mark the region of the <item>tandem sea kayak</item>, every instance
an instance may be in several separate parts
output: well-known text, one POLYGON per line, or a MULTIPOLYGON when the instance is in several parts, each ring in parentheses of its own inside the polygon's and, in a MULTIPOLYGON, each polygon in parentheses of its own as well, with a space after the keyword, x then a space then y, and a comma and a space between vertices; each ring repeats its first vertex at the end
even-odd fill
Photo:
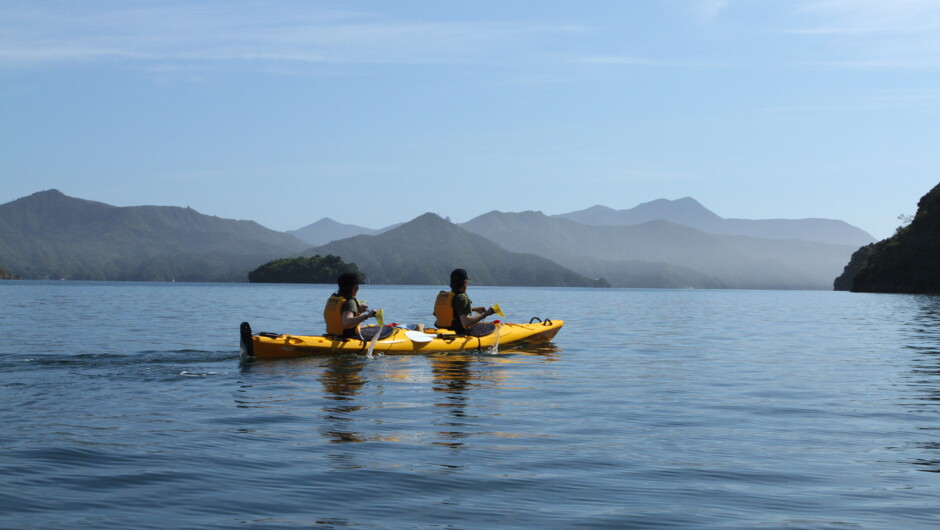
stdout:
POLYGON ((317 335, 312 336, 281 334, 267 332, 253 333, 248 322, 242 322, 240 330, 240 347, 242 359, 263 358, 287 358, 323 354, 346 353, 367 354, 370 342, 376 332, 380 333, 374 348, 375 353, 407 354, 411 353, 456 352, 497 349, 505 346, 550 341, 558 332, 564 324, 561 320, 540 320, 536 318, 528 324, 499 323, 475 326, 473 335, 457 335, 453 331, 440 329, 411 330, 395 326, 369 326, 361 328, 362 338, 343 339, 338 337, 317 335))

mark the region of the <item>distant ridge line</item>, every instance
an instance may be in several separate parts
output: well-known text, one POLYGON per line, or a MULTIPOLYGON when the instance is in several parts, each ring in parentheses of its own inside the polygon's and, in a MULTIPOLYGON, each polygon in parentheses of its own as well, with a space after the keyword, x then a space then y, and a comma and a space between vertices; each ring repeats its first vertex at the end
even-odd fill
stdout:
POLYGON ((835 244, 862 246, 875 241, 872 235, 841 220, 816 218, 798 219, 748 219, 724 218, 709 210, 691 196, 675 200, 659 199, 641 204, 633 208, 619 211, 599 204, 582 210, 552 216, 567 219, 584 224, 599 226, 622 226, 637 225, 656 220, 667 221, 717 235, 737 235, 775 239, 796 239, 835 244))

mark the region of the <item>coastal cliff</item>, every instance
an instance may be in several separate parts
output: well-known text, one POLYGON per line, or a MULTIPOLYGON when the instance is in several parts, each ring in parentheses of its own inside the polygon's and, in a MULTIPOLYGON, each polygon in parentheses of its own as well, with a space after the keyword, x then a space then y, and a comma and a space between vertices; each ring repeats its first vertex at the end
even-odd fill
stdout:
POLYGON ((860 248, 853 256, 842 275, 834 281, 835 290, 850 290, 854 292, 901 293, 920 294, 940 294, 940 183, 919 200, 917 213, 909 225, 898 229, 894 236, 877 243, 860 248))

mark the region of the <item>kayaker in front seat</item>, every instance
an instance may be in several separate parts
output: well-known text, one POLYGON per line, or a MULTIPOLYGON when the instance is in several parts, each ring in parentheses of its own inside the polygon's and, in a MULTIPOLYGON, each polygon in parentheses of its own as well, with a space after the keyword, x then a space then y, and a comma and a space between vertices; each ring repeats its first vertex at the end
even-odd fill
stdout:
POLYGON ((465 269, 459 268, 452 271, 450 278, 451 292, 440 291, 435 301, 434 314, 436 318, 436 328, 451 329, 459 334, 468 334, 473 326, 481 322, 488 316, 494 314, 494 308, 473 307, 472 302, 466 292, 470 278, 465 269))
POLYGON ((347 338, 360 338, 359 325, 366 320, 375 316, 377 311, 371 310, 355 298, 358 292, 360 283, 359 275, 354 273, 343 273, 337 279, 338 291, 330 296, 327 302, 323 313, 327 328, 327 334, 347 338))

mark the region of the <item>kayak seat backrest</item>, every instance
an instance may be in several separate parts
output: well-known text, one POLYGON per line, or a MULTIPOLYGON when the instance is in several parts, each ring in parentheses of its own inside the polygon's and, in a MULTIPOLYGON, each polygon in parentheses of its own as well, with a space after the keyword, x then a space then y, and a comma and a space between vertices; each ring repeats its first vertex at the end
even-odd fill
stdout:
MULTIPOLYGON (((379 328, 374 326, 370 327, 360 328, 360 333, 364 341, 370 341, 373 337, 379 328)), ((381 329, 381 333, 378 340, 384 339, 392 335, 394 331, 394 328, 390 326, 383 326, 381 329)))
POLYGON ((494 332, 496 328, 496 325, 491 323, 476 323, 465 333, 461 334, 437 334, 437 338, 444 339, 449 341, 461 336, 483 337, 494 332))
POLYGON ((496 328, 496 325, 491 323, 476 323, 468 330, 467 335, 476 337, 480 337, 488 335, 494 332, 496 328))

